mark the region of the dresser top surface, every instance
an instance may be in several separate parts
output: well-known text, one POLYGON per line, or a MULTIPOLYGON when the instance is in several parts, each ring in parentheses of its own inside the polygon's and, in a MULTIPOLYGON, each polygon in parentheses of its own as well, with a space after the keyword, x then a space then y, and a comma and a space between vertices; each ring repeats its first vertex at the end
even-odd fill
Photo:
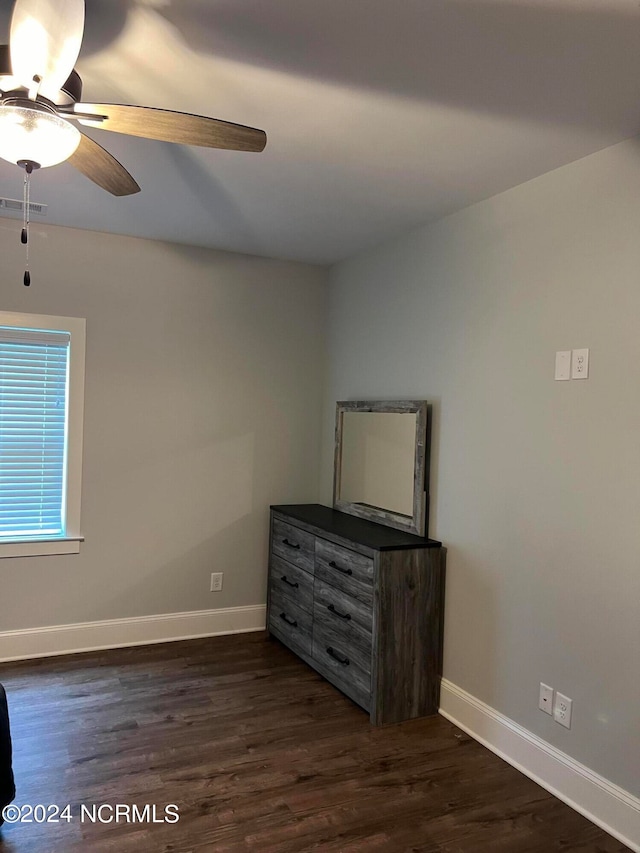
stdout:
POLYGON ((300 504, 296 505, 274 505, 270 508, 282 516, 305 523, 331 535, 355 542, 377 551, 400 550, 414 548, 436 548, 442 546, 439 541, 407 533, 353 516, 320 504, 300 504))

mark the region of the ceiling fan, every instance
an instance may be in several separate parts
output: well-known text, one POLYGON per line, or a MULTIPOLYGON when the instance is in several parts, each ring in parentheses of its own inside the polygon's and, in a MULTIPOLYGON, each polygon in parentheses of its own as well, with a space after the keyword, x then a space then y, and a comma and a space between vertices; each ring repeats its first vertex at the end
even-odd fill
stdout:
MULTIPOLYGON (((266 144, 266 132, 254 128, 192 114, 140 106, 81 102, 82 82, 74 67, 79 54, 83 36, 85 7, 84 0, 16 0, 11 19, 9 45, 0 45, 0 157, 25 169, 25 219, 21 242, 28 243, 28 192, 29 176, 34 170, 67 161, 89 179, 115 196, 125 196, 139 192, 140 188, 128 171, 107 151, 78 128, 78 124, 154 140, 198 146, 253 152, 261 152, 266 144)), ((24 284, 31 281, 27 270, 24 284)))

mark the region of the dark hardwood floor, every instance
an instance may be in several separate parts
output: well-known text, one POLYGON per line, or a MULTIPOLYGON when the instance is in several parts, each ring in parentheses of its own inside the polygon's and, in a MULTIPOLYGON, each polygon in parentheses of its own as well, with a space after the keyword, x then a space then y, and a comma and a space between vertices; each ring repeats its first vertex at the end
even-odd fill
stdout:
POLYGON ((72 822, 7 824, 0 832, 0 853, 108 853, 179 853, 211 851, 218 853, 303 853, 307 851, 429 853, 544 853, 551 851, 620 853, 624 847, 439 716, 382 728, 371 727, 365 714, 276 641, 263 634, 247 634, 1 665, 0 676, 9 697, 19 804, 71 805, 72 822), (167 804, 177 804, 180 817, 177 823, 80 822, 80 807, 107 804, 101 816, 111 818, 115 805, 156 805, 156 820, 162 820, 167 804))

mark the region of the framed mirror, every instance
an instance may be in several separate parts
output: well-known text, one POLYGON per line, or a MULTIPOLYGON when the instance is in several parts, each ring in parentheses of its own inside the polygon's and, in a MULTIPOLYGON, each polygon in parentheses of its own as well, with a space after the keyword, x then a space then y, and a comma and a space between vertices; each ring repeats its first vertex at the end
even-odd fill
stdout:
POLYGON ((428 417, 427 401, 341 401, 336 404, 334 483, 333 506, 338 510, 424 537, 425 531, 427 495, 426 488, 428 417))

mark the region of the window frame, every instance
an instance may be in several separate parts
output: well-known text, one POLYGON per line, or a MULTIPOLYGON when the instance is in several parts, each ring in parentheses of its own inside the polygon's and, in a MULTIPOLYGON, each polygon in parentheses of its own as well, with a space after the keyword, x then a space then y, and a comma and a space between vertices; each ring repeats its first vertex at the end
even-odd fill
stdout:
POLYGON ((83 442, 86 331, 86 320, 81 318, 0 311, 0 326, 13 326, 19 328, 66 332, 70 335, 68 370, 69 379, 68 392, 66 447, 65 497, 63 510, 65 521, 65 535, 56 537, 38 536, 21 539, 0 541, 0 558, 75 554, 80 552, 80 544, 84 539, 80 531, 83 442))

